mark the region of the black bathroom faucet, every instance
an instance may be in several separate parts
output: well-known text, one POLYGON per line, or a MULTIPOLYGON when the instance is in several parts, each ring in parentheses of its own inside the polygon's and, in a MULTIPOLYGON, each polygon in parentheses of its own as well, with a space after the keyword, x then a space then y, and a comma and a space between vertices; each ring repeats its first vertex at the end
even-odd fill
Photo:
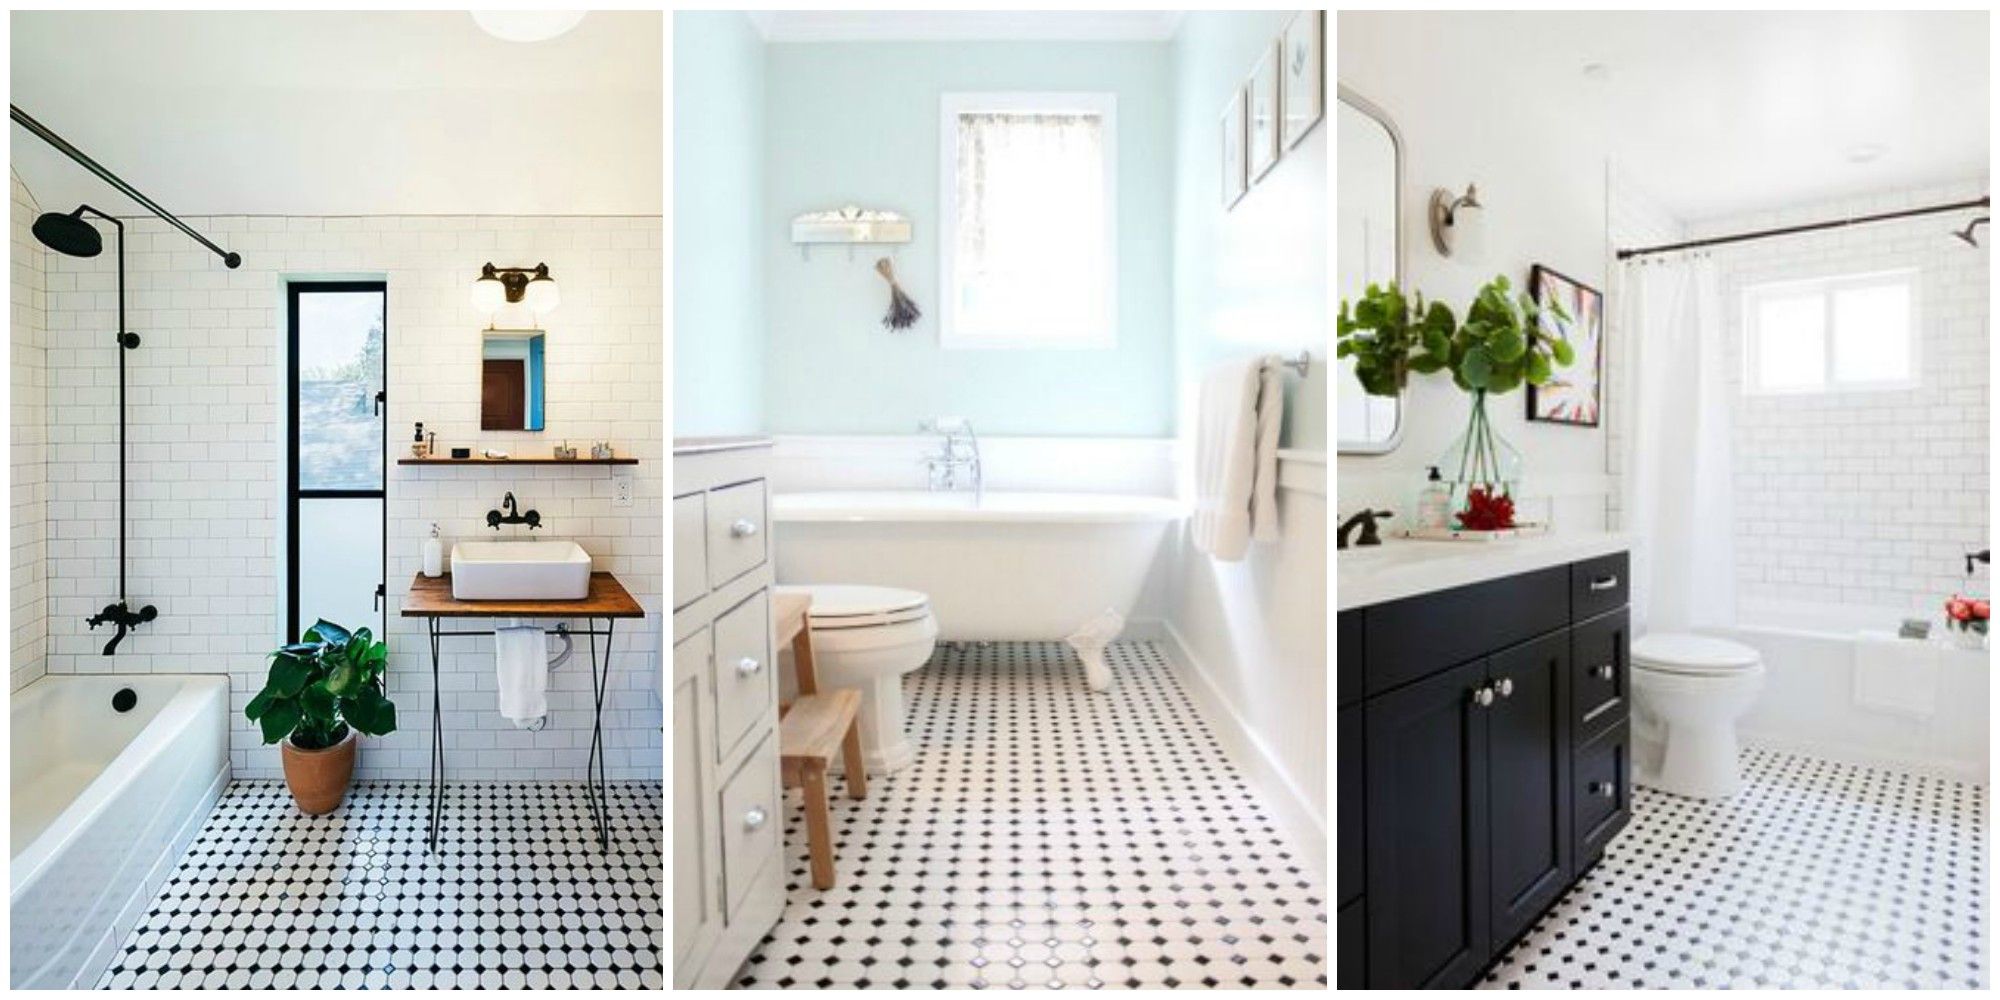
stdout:
POLYGON ((538 511, 531 509, 523 513, 519 512, 515 496, 510 491, 505 494, 502 507, 507 513, 503 515, 502 510, 490 510, 486 517, 487 524, 496 531, 504 524, 525 524, 532 530, 541 527, 541 518, 538 511))
POLYGON ((1338 530, 1337 549, 1344 550, 1349 548, 1349 535, 1357 525, 1361 527, 1361 536, 1354 544, 1361 546, 1379 546, 1381 542, 1378 533, 1377 520, 1391 518, 1394 512, 1383 510, 1364 509, 1343 523, 1338 530))
POLYGON ((132 627, 155 620, 159 614, 155 606, 146 605, 136 612, 130 610, 125 602, 121 601, 106 606, 99 614, 85 619, 88 627, 94 629, 103 624, 115 624, 116 632, 103 648, 102 655, 111 656, 132 627))

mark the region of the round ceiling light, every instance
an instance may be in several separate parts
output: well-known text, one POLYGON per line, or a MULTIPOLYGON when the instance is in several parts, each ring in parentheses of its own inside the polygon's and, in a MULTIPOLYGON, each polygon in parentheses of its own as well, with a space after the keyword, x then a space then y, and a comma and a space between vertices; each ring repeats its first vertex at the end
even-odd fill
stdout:
POLYGON ((506 41, 527 43, 551 40, 571 30, 583 19, 587 11, 573 10, 539 11, 533 10, 507 10, 503 11, 471 11, 471 16, 480 27, 488 33, 506 41))

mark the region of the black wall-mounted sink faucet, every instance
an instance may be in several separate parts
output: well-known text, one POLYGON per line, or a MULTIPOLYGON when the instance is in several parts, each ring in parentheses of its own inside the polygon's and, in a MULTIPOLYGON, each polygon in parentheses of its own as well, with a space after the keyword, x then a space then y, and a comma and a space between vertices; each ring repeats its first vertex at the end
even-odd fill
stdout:
POLYGON ((487 525, 497 531, 504 524, 525 524, 532 530, 541 527, 541 518, 538 511, 531 509, 523 513, 519 512, 515 496, 510 491, 505 494, 502 507, 506 512, 503 516, 502 510, 490 510, 486 517, 487 525))

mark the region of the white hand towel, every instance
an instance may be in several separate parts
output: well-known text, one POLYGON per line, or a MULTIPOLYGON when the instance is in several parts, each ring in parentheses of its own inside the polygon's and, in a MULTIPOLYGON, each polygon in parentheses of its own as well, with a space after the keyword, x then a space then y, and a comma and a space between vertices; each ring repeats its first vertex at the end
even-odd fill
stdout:
POLYGON ((1861 631, 1853 648, 1853 697, 1857 706, 1918 718, 1929 718, 1935 713, 1937 692, 1937 646, 1931 642, 1903 639, 1890 632, 1861 631))
POLYGON ((548 676, 548 661, 543 628, 534 626, 514 626, 495 629, 495 646, 498 681, 498 705, 500 714, 520 728, 548 714, 546 695, 548 676))
POLYGON ((1222 561, 1242 560, 1252 538, 1263 542, 1278 538, 1276 502, 1276 447, 1283 414, 1282 374, 1263 357, 1218 363, 1204 376, 1200 389, 1196 433, 1196 504, 1191 531, 1196 547, 1222 561))

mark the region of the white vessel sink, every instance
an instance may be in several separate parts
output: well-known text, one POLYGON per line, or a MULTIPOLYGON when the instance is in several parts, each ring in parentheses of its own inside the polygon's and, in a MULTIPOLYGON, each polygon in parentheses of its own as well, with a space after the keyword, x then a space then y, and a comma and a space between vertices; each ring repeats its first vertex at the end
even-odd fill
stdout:
POLYGON ((572 541, 471 541, 454 543, 451 553, 452 597, 461 600, 578 600, 588 595, 591 564, 589 555, 572 541))

